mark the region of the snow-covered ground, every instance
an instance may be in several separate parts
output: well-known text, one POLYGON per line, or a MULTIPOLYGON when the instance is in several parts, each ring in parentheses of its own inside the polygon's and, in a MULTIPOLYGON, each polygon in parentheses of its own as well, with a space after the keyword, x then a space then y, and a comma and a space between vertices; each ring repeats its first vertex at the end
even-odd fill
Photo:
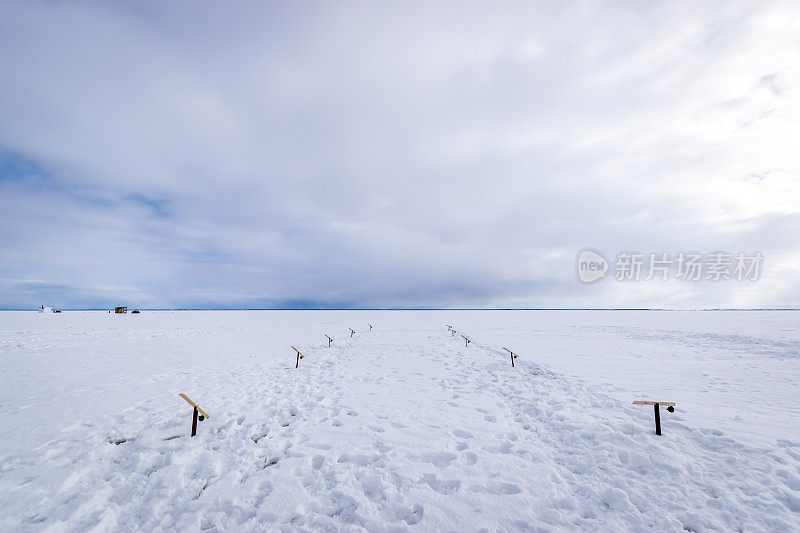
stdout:
POLYGON ((444 531, 513 530, 800 530, 800 312, 382 311, 147 312, 123 316, 99 312, 32 313, 0 311, 0 530, 295 530, 444 531), (637 399, 676 401, 676 413, 662 411, 663 437, 654 436, 652 408, 631 405, 637 399), (186 393, 213 417, 200 423, 197 437, 189 438, 191 408, 176 394, 186 393), (513 369, 503 345, 522 355, 513 369), (307 354, 296 370, 292 344, 307 354), (468 348, 445 324, 474 340, 468 348), (330 349, 323 332, 336 339, 330 349))

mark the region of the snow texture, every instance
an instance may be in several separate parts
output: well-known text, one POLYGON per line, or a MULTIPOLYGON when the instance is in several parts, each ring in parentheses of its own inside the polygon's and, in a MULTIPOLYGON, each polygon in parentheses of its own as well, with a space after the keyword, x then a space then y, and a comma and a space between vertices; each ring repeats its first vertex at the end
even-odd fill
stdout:
POLYGON ((175 531, 496 531, 596 530, 601 531, 800 531, 800 440, 797 433, 798 313, 512 312, 330 312, 144 312, 136 317, 94 312, 0 313, 0 529, 8 531, 175 531), (662 409, 663 437, 654 436, 652 407, 631 405, 634 399, 677 401, 674 414, 662 409), (191 407, 176 395, 185 392, 211 415, 190 438, 191 407), (467 346, 444 325, 449 324, 474 341, 467 346), (306 355, 297 370, 292 343, 306 355), (514 369, 504 345, 521 354, 514 369), (330 349, 323 332, 336 339, 330 349), (747 384, 765 375, 768 382, 747 384))

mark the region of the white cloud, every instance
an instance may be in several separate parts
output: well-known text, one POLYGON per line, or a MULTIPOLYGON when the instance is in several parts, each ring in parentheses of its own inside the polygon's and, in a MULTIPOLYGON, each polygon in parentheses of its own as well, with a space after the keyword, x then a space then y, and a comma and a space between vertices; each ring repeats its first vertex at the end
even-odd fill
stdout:
POLYGON ((7 2, 0 7, 0 148, 36 164, 45 178, 0 176, 0 265, 6 306, 38 305, 40 299, 63 306, 124 300, 141 306, 270 305, 292 302, 361 306, 653 306, 798 305, 800 270, 786 259, 800 252, 795 236, 800 222, 800 156, 794 146, 800 121, 798 7, 786 3, 666 4, 651 6, 612 2, 567 6, 520 3, 502 9, 486 4, 348 4, 219 6, 209 3, 138 4, 7 2), (662 284, 651 287, 605 283, 589 290, 575 280, 574 255, 588 245, 604 251, 762 250, 770 265, 757 285, 662 284))

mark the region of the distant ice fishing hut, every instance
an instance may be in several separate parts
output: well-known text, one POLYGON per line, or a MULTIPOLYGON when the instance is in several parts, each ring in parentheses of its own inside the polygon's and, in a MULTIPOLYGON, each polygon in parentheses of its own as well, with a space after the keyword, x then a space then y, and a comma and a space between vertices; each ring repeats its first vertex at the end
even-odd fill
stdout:
POLYGON ((44 313, 51 312, 52 310, 52 308, 48 306, 41 305, 39 309, 38 310, 39 313, 44 313))
POLYGON ((117 314, 125 314, 127 311, 127 307, 121 306, 117 307, 115 307, 115 311, 113 311, 117 314))

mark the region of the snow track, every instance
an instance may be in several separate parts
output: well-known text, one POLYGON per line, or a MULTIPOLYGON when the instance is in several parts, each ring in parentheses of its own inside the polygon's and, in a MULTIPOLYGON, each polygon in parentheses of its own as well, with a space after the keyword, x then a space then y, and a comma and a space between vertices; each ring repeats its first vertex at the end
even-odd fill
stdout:
POLYGON ((511 369, 507 352, 476 339, 467 347, 443 327, 385 329, 377 327, 350 337, 341 332, 331 348, 321 341, 300 348, 306 356, 295 370, 293 352, 264 354, 262 362, 230 369, 198 390, 183 390, 213 417, 199 424, 197 438, 188 437, 191 410, 186 406, 155 407, 152 401, 136 404, 118 415, 90 425, 77 421, 57 438, 35 450, 35 458, 18 454, 4 457, 0 474, 0 528, 8 530, 185 530, 430 531, 527 530, 800 531, 800 448, 790 442, 775 448, 756 448, 715 432, 698 430, 685 424, 680 411, 663 415, 664 437, 653 435, 652 411, 613 399, 591 386, 535 365, 536 354, 524 354, 511 369))

